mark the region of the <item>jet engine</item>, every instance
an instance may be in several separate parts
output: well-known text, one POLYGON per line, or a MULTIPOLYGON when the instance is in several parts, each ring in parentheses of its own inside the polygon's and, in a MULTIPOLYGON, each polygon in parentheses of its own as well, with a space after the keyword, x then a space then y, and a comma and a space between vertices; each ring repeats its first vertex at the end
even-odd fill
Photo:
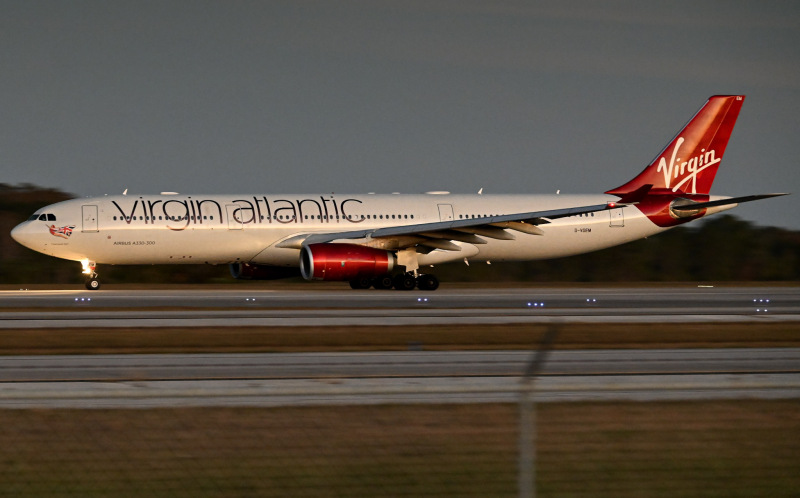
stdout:
POLYGON ((264 265, 257 265, 245 263, 235 263, 230 265, 231 274, 235 279, 250 280, 272 280, 295 277, 300 275, 298 268, 292 267, 284 267, 264 265))
POLYGON ((703 212, 703 208, 690 210, 686 210, 685 207, 696 203, 696 201, 684 198, 678 197, 669 204, 669 213, 673 218, 677 219, 697 217, 699 215, 703 212), (679 210, 673 209, 675 207, 684 207, 684 209, 679 210))
POLYGON ((353 244, 339 243, 324 243, 320 244, 311 244, 303 247, 300 258, 300 271, 303 277, 307 280, 351 281, 360 278, 372 278, 385 275, 392 271, 396 264, 396 258, 393 253, 383 250, 353 244))

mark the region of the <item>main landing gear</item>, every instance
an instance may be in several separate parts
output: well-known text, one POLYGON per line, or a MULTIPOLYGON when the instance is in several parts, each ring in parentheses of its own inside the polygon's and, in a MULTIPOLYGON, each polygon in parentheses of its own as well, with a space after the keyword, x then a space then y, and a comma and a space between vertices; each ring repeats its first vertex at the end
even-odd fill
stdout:
POLYGON ((436 276, 429 274, 420 274, 416 277, 411 273, 400 273, 393 277, 387 274, 376 278, 370 278, 366 277, 355 279, 350 281, 350 285, 352 289, 367 289, 371 287, 382 290, 394 288, 396 290, 411 290, 415 289, 432 291, 437 289, 439 285, 439 281, 436 276))
POLYGON ((81 261, 83 269, 82 273, 84 274, 85 278, 85 285, 86 289, 91 290, 98 290, 100 286, 98 275, 95 270, 96 270, 96 264, 91 261, 83 260, 85 261, 81 261))

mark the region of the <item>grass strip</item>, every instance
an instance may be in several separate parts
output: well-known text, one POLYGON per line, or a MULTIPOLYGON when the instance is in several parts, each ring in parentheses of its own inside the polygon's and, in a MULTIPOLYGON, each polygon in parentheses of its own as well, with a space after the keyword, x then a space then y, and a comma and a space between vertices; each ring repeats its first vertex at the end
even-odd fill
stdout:
MULTIPOLYGON (((364 326, 286 327, 158 328, 25 329, 0 329, 0 355, 190 353, 247 353, 268 352, 414 350, 530 349, 540 342, 549 325, 531 324, 510 324, 504 325, 400 326, 368 327, 364 326)), ((626 349, 730 347, 800 347, 800 323, 763 323, 634 324, 561 324, 554 349, 626 349)))

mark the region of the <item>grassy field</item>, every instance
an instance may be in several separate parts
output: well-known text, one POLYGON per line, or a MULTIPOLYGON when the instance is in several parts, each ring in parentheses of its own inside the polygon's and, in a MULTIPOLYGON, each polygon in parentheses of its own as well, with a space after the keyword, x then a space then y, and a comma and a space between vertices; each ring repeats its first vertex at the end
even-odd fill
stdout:
MULTIPOLYGON (((0 355, 31 354, 171 353, 326 351, 400 350, 411 348, 432 350, 497 349, 532 349, 540 342, 548 326, 532 324, 507 325, 400 326, 368 327, 276 327, 172 328, 0 329, 0 355)), ((559 332, 554 347, 558 349, 722 347, 800 347, 800 323, 766 323, 693 324, 564 324, 558 326, 559 332)))
MULTIPOLYGON (((160 496, 223 497, 266 496, 476 496, 516 496, 517 413, 516 405, 424 405, 285 408, 191 408, 135 410, 0 410, 0 496, 29 497, 160 496)), ((651 403, 567 403, 538 406, 537 472, 539 496, 652 497, 699 496, 709 497, 796 496, 800 485, 800 401, 735 401, 651 403)))

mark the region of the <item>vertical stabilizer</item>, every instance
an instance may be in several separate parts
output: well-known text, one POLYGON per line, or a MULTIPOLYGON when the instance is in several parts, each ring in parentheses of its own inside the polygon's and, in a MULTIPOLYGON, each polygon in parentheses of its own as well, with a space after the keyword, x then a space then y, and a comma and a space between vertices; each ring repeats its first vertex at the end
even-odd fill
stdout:
POLYGON ((631 181, 606 193, 623 197, 646 187, 653 192, 667 190, 676 194, 708 194, 725 151, 729 139, 745 97, 741 95, 712 96, 705 104, 642 172, 631 181))

